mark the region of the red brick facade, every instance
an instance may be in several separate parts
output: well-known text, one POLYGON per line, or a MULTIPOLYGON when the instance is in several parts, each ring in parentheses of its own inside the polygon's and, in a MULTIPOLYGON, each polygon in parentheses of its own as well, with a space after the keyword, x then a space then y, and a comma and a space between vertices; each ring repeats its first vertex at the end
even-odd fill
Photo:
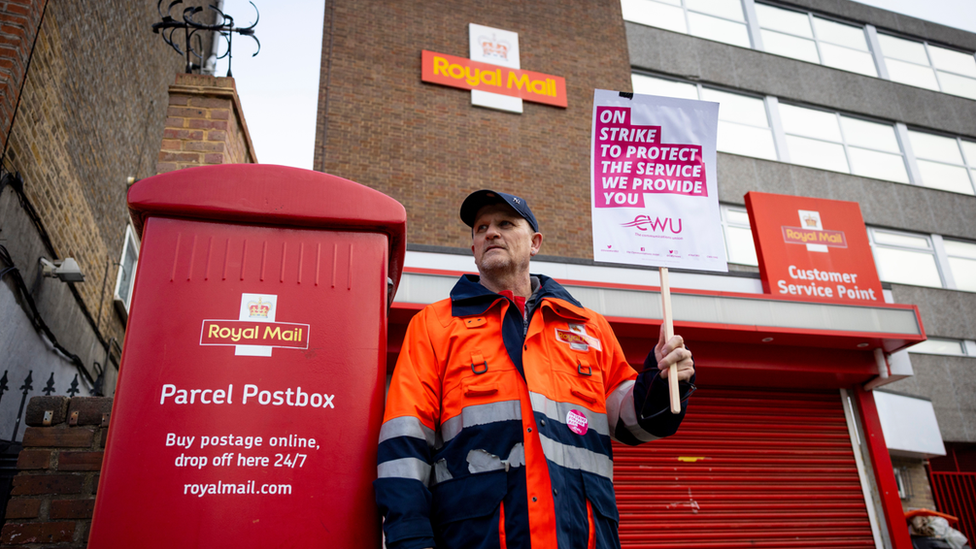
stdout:
POLYGON ((39 28, 40 18, 47 0, 8 0, 0 2, 0 151, 6 146, 14 113, 23 83, 32 46, 39 28))
POLYGON ((233 78, 188 74, 179 74, 174 85, 170 87, 169 104, 157 166, 157 174, 189 167, 215 164, 236 163, 257 163, 233 78))
POLYGON ((341 0, 326 5, 314 168, 364 184, 396 198, 407 207, 410 243, 458 247, 470 247, 470 234, 457 217, 460 203, 469 191, 487 187, 516 193, 528 199, 546 236, 542 254, 591 259, 588 170, 593 88, 630 90, 630 70, 619 0, 571 3, 550 0, 501 4, 467 0, 451 3, 449 9, 420 0, 368 2, 341 0), (468 22, 519 32, 521 68, 566 78, 569 107, 565 109, 524 102, 524 114, 513 114, 470 106, 470 92, 420 82, 422 49, 468 58, 468 22))
POLYGON ((29 403, 26 413, 28 427, 23 439, 24 449, 19 456, 17 466, 20 472, 13 480, 13 487, 6 511, 6 522, 0 532, 0 547, 84 547, 87 542, 102 461, 112 399, 85 397, 34 397, 29 403))

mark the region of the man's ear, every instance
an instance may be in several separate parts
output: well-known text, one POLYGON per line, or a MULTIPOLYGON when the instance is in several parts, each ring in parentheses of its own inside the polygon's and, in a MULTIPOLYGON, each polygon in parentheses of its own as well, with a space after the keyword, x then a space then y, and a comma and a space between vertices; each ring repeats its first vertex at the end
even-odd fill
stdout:
POLYGON ((542 243, 543 239, 543 235, 537 232, 532 235, 532 244, 530 250, 530 255, 535 256, 540 250, 542 243))

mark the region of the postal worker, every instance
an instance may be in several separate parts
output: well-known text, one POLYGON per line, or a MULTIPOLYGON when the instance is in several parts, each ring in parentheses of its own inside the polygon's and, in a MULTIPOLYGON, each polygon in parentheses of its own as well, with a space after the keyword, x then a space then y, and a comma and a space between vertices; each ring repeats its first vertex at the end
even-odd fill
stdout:
POLYGON ((618 549, 618 517, 612 481, 612 439, 633 446, 675 433, 684 415, 670 413, 667 368, 675 363, 682 386, 691 387, 695 364, 680 335, 665 341, 664 330, 639 375, 627 362, 606 318, 583 306, 552 278, 529 273, 530 259, 538 253, 544 240, 535 217, 523 197, 482 189, 469 195, 461 206, 460 217, 472 230, 472 250, 479 275, 462 275, 448 298, 425 307, 409 324, 391 382, 378 449, 378 479, 374 484, 388 549, 515 549, 618 549))

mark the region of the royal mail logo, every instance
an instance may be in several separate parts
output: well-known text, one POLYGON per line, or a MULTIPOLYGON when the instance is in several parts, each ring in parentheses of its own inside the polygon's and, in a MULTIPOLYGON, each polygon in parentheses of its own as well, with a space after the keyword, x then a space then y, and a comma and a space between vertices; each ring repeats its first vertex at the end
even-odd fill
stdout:
POLYGON ((251 318, 268 318, 269 314, 271 311, 271 305, 266 302, 262 302, 260 298, 256 301, 252 301, 248 303, 248 316, 251 318))
POLYGON ((200 346, 235 346, 235 356, 272 356, 272 349, 276 347, 307 349, 310 325, 298 323, 278 322, 276 318, 277 308, 277 295, 243 293, 241 299, 238 319, 206 319, 202 322, 200 346))
POLYGON ((797 227, 782 227, 784 242, 792 244, 817 244, 832 247, 847 248, 847 243, 844 231, 822 231, 810 230, 797 227))
POLYGON ((498 39, 494 33, 490 38, 485 36, 479 36, 478 41, 482 48, 483 54, 485 58, 497 58, 503 60, 508 61, 508 54, 510 46, 506 41, 498 39))
POLYGON ((827 230, 823 227, 819 211, 798 210, 798 214, 802 227, 781 226, 784 242, 791 244, 800 244, 807 245, 808 251, 819 252, 827 252, 829 247, 847 248, 847 240, 844 231, 827 230))
POLYGON ((555 328, 555 336, 558 341, 569 344, 571 349, 583 352, 588 352, 591 347, 597 350, 602 350, 602 346, 599 339, 588 334, 584 325, 578 324, 568 324, 568 330, 555 328))

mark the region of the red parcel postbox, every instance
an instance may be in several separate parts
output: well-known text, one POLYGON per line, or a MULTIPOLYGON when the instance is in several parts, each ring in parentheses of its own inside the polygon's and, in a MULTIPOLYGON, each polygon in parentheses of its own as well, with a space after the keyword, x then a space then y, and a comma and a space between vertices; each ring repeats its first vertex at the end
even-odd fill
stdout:
POLYGON ((142 244, 120 372, 89 542, 92 548, 257 547, 380 547, 380 531, 372 486, 385 389, 388 285, 399 282, 405 250, 405 210, 397 201, 362 185, 318 172, 264 165, 228 165, 181 170, 142 180, 129 189, 128 202, 142 244))

